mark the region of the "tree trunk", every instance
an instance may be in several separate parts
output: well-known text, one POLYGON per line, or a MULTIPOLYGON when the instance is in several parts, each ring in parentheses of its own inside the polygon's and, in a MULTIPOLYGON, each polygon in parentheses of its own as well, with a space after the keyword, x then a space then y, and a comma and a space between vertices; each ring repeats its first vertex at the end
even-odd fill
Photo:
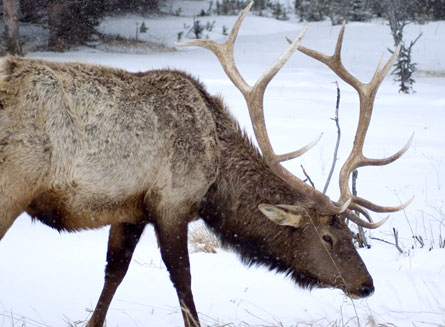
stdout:
POLYGON ((22 55, 22 49, 20 39, 18 20, 17 10, 15 0, 3 0, 3 9, 4 21, 6 32, 6 51, 11 54, 22 55))
POLYGON ((54 51, 62 52, 69 48, 69 45, 61 28, 64 26, 64 18, 69 9, 69 6, 66 1, 52 0, 48 0, 47 2, 48 22, 50 33, 48 44, 49 50, 54 51))

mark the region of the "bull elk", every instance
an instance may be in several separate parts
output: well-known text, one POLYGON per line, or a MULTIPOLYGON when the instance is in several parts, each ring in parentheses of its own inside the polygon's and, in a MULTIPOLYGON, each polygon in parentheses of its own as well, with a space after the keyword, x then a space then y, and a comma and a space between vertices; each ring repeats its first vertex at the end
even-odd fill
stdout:
POLYGON ((22 211, 56 230, 75 231, 110 225, 104 287, 88 326, 102 326, 114 293, 126 274, 133 253, 146 224, 153 224, 157 235, 161 253, 178 296, 186 327, 200 326, 192 294, 189 258, 187 248, 187 224, 199 216, 222 241, 240 255, 243 262, 260 264, 289 275, 301 287, 332 287, 341 289, 352 298, 368 297, 374 290, 373 281, 352 242, 352 234, 344 220, 349 219, 366 228, 378 228, 384 221, 373 223, 369 212, 393 212, 403 209, 408 203, 392 207, 380 206, 350 193, 348 180, 352 170, 362 166, 387 164, 397 159, 407 150, 409 143, 393 156, 383 159, 367 159, 362 152, 377 90, 398 54, 399 47, 384 66, 380 65, 369 84, 362 84, 344 68, 340 55, 345 25, 341 30, 333 56, 327 56, 300 45, 300 34, 274 65, 252 86, 246 83, 234 63, 233 48, 241 23, 251 7, 251 2, 239 16, 226 42, 222 44, 207 40, 191 40, 180 45, 204 47, 214 52, 228 76, 245 97, 261 152, 253 145, 219 98, 210 95, 197 80, 184 73, 172 70, 156 70, 134 74, 122 70, 78 63, 58 63, 14 57, 3 57, 0 66, 0 239, 22 211), (360 98, 360 115, 353 148, 340 173, 340 197, 336 202, 301 181, 279 163, 299 156, 311 146, 285 155, 275 155, 266 131, 263 110, 263 96, 268 83, 297 49, 327 65, 344 80, 356 89, 360 98), (360 218, 356 212, 362 213, 366 219, 360 218))

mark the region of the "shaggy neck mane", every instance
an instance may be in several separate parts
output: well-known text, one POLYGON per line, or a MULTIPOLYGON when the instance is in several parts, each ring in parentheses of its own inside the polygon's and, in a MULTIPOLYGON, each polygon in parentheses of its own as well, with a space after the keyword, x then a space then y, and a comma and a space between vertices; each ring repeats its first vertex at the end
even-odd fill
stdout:
POLYGON ((292 277, 300 286, 310 288, 317 284, 318 280, 305 271, 303 267, 298 270, 298 249, 301 247, 298 236, 300 232, 293 228, 279 226, 267 219, 257 208, 260 203, 276 204, 283 203, 291 204, 307 202, 307 198, 291 188, 270 170, 257 149, 241 129, 238 124, 225 107, 219 98, 209 96, 201 86, 204 96, 209 104, 209 108, 215 116, 220 144, 221 158, 218 177, 206 195, 201 204, 200 215, 208 227, 217 235, 224 245, 230 248, 240 255, 242 261, 247 265, 258 264, 283 273, 292 277))

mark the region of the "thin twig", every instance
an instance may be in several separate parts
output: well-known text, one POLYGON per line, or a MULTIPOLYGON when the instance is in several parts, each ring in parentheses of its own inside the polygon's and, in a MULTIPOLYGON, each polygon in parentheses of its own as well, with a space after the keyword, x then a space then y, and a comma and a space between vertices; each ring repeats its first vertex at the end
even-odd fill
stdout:
POLYGON ((393 229, 394 236, 395 240, 395 243, 390 242, 380 238, 370 236, 370 239, 379 241, 396 247, 398 251, 402 254, 403 254, 403 250, 400 247, 398 241, 398 232, 394 227, 393 229))
POLYGON ((403 254, 403 250, 400 248, 399 243, 398 236, 398 232, 393 226, 393 230, 395 241, 395 246, 398 250, 399 252, 403 254))
POLYGON ((352 194, 355 196, 357 196, 357 184, 358 174, 358 170, 356 169, 354 169, 352 173, 352 194))
POLYGON ((391 242, 387 241, 383 239, 371 236, 370 235, 370 239, 379 241, 385 243, 389 244, 390 245, 395 246, 395 244, 391 242))
POLYGON ((423 248, 425 244, 423 239, 421 235, 416 235, 412 237, 419 242, 421 247, 422 248, 423 248))
POLYGON ((333 159, 330 171, 324 187, 323 190, 323 194, 325 194, 327 190, 335 168, 336 162, 338 160, 337 156, 340 142, 341 135, 341 131, 339 123, 339 114, 340 94, 340 90, 338 82, 336 80, 337 90, 337 97, 335 114, 335 118, 330 118, 335 121, 337 129, 337 136, 336 145, 334 151, 333 159))
POLYGON ((306 180, 303 181, 308 181, 314 189, 315 187, 315 185, 310 177, 303 166, 304 165, 300 165, 302 169, 305 176, 306 176, 306 180))
MULTIPOLYGON (((357 226, 358 228, 358 236, 357 238, 360 249, 361 248, 365 247, 369 249, 371 247, 366 238, 365 231, 364 233, 364 228, 361 226, 357 226)), ((357 186, 358 170, 354 169, 352 173, 352 194, 357 197, 357 186)), ((361 214, 360 213, 356 211, 357 215, 361 214)))

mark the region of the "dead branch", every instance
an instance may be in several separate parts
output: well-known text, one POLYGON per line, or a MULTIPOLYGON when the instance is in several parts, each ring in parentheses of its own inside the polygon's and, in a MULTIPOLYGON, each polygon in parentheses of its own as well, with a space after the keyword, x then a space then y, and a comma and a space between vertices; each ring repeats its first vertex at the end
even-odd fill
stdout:
POLYGON ((336 123, 337 131, 337 138, 332 162, 330 171, 324 187, 323 190, 323 194, 326 194, 327 189, 330 183, 330 181, 334 171, 336 162, 337 162, 338 158, 337 159, 338 150, 340 142, 341 135, 341 131, 339 123, 339 112, 340 94, 340 90, 338 82, 336 80, 337 90, 337 99, 336 104, 335 117, 331 119, 336 123))
POLYGON ((304 174, 306 178, 304 181, 305 183, 306 181, 310 183, 313 188, 315 189, 315 185, 309 175, 306 171, 304 167, 302 166, 304 165, 300 165, 304 174))
POLYGON ((403 253, 403 250, 400 248, 399 243, 398 236, 398 232, 393 226, 393 230, 395 241, 395 246, 400 253, 403 253))

